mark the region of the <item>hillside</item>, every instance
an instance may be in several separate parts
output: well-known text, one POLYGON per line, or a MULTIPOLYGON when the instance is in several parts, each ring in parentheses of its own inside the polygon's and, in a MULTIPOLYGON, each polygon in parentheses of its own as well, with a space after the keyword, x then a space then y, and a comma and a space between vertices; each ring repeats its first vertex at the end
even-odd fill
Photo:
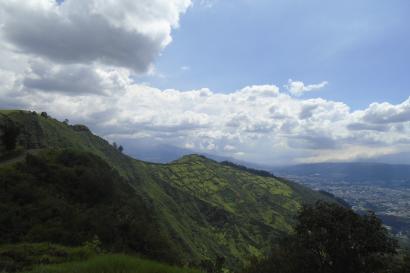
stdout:
POLYGON ((55 265, 39 266, 28 273, 53 273, 57 272, 62 273, 70 273, 74 272, 78 273, 103 272, 140 273, 159 273, 157 272, 166 273, 201 273, 201 271, 187 268, 176 267, 163 264, 153 261, 122 255, 106 255, 95 257, 85 261, 81 261, 65 263, 55 265))
POLYGON ((158 224, 152 216, 152 212, 136 193, 134 189, 105 162, 93 154, 70 150, 43 150, 35 155, 28 154, 24 160, 6 168, 0 168, 0 207, 2 212, 0 216, 0 242, 10 244, 21 242, 50 242, 62 244, 68 246, 78 246, 97 237, 103 244, 104 249, 116 252, 137 252, 149 257, 172 262, 176 260, 172 255, 176 254, 169 239, 162 233, 158 224))
MULTIPOLYGON (((260 255, 269 249, 270 241, 291 230, 295 214, 302 204, 320 199, 336 202, 331 196, 318 193, 297 184, 276 177, 259 175, 247 170, 219 163, 198 155, 185 156, 169 164, 156 164, 139 161, 121 153, 106 141, 95 135, 83 125, 69 125, 48 117, 29 112, 19 111, 0 111, 0 124, 12 122, 19 130, 18 143, 21 152, 11 159, 3 155, 2 168, 7 168, 16 162, 25 160, 27 154, 36 155, 49 151, 61 151, 72 149, 98 156, 111 167, 132 187, 132 191, 142 202, 166 237, 170 238, 183 263, 198 263, 205 259, 213 260, 221 256, 226 257, 226 265, 230 268, 235 268, 243 264, 247 256, 260 255)), ((96 190, 100 185, 93 186, 96 190)), ((90 193, 94 190, 89 188, 90 193)))

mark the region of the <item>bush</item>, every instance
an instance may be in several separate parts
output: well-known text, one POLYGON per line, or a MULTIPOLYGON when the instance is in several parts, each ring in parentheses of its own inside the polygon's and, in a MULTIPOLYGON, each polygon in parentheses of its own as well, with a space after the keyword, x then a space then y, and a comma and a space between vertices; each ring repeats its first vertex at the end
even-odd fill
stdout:
POLYGON ((295 233, 283 239, 278 245, 274 247, 270 256, 259 261, 254 261, 245 272, 254 273, 258 272, 273 273, 294 273, 298 272, 311 273, 364 273, 385 272, 391 265, 393 256, 396 252, 397 242, 391 238, 379 219, 372 213, 362 216, 355 213, 350 209, 333 204, 319 202, 314 205, 304 206, 298 217, 298 223, 295 229, 295 233))
POLYGON ((180 268, 171 266, 157 262, 129 256, 121 255, 105 255, 94 257, 86 261, 78 262, 74 262, 55 265, 40 266, 29 272, 32 273, 74 273, 72 272, 81 273, 132 273, 202 273, 196 270, 187 268, 180 268))
POLYGON ((16 272, 31 269, 33 266, 43 264, 51 264, 67 262, 71 261, 84 260, 89 258, 96 254, 95 252, 85 247, 77 247, 73 248, 47 243, 40 243, 34 244, 25 243, 21 244, 0 246, 0 272, 16 272))
POLYGON ((18 126, 12 122, 7 122, 2 129, 3 129, 4 133, 3 138, 3 142, 5 146, 6 150, 10 151, 15 149, 17 144, 17 138, 20 132, 20 130, 18 126))

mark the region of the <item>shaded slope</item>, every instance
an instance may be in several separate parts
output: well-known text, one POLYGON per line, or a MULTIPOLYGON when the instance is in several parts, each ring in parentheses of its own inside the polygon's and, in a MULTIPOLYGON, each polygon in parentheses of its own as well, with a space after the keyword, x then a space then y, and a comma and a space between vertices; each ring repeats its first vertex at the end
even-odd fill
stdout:
POLYGON ((94 154, 70 150, 44 150, 35 155, 28 154, 24 161, 5 167, 0 167, 0 244, 10 244, 22 242, 49 242, 75 246, 81 245, 96 238, 102 241, 104 249, 112 251, 140 253, 149 257, 172 262, 176 261, 176 251, 172 251, 172 245, 152 216, 152 212, 124 179, 105 162, 99 157, 94 154))
POLYGON ((149 260, 123 255, 105 255, 101 256, 97 256, 85 261, 80 261, 61 264, 53 265, 39 266, 28 273, 70 273, 74 272, 79 273, 98 273, 102 272, 107 273, 150 273, 201 273, 201 271, 187 268, 175 267, 149 260))
POLYGON ((120 172, 120 174, 128 178, 133 178, 135 174, 133 165, 130 158, 120 153, 105 140, 95 135, 84 125, 68 125, 49 117, 47 118, 30 112, 17 110, 15 111, 7 110, 9 111, 0 110, 0 119, 9 119, 16 123, 20 129, 20 133, 17 140, 19 145, 23 147, 27 150, 34 150, 46 148, 61 149, 76 149, 93 153, 99 156, 108 162, 120 172))
POLYGON ((183 261, 196 263, 204 259, 214 259, 218 256, 226 256, 228 267, 234 268, 243 263, 245 258, 268 250, 271 241, 281 234, 289 232, 293 223, 293 217, 303 202, 313 202, 318 199, 332 200, 331 198, 298 185, 275 177, 263 176, 231 166, 227 166, 197 155, 186 156, 169 164, 154 164, 136 160, 120 153, 106 141, 92 134, 85 126, 69 126, 52 119, 26 112, 16 111, 3 113, 20 126, 23 133, 19 136, 19 144, 28 150, 50 148, 56 149, 75 148, 98 155, 105 160, 123 176, 154 213, 156 221, 172 239, 181 254, 183 261))

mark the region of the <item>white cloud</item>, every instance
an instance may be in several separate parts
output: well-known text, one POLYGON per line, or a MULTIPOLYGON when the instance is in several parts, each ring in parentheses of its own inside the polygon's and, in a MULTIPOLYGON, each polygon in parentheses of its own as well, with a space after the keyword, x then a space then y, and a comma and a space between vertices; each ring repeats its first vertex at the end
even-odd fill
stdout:
POLYGON ((96 63, 130 68, 137 73, 143 73, 149 71, 152 67, 152 63, 164 47, 171 42, 171 29, 178 27, 179 16, 191 5, 190 0, 129 0, 115 1, 93 0, 86 1, 80 0, 67 0, 59 5, 54 0, 5 0, 0 2, 1 26, 1 35, 3 42, 7 42, 18 51, 44 58, 59 63, 91 64, 96 63))
MULTIPOLYGON (((148 140, 160 144, 166 144, 268 164, 287 164, 303 162, 362 159, 410 152, 410 99, 396 105, 388 103, 374 103, 364 110, 352 111, 345 103, 319 99, 300 99, 283 92, 275 85, 252 85, 222 95, 206 88, 187 91, 171 89, 163 90, 134 82, 135 72, 142 73, 149 71, 155 58, 171 40, 171 30, 178 26, 179 17, 191 3, 187 0, 172 0, 114 1, 91 0, 87 1, 67 0, 59 6, 50 0, 2 0, 0 7, 0 108, 21 108, 47 112, 61 120, 66 118, 89 125, 96 133, 112 139, 148 140)), ((325 87, 327 82, 310 85, 290 80, 287 88, 292 95, 299 95, 325 87)))
POLYGON ((194 0, 194 4, 197 4, 202 7, 206 8, 210 8, 214 7, 214 5, 220 0, 194 0))
MULTIPOLYGON (((358 126, 353 124, 372 124, 367 121, 370 109, 375 116, 381 114, 371 106, 364 110, 352 112, 346 104, 322 99, 299 100, 279 91, 276 86, 251 86, 227 94, 215 93, 207 89, 186 91, 164 90, 128 82, 126 74, 121 74, 119 81, 125 83, 118 92, 113 92, 110 96, 97 94, 80 94, 76 96, 40 91, 21 92, 18 102, 25 108, 48 112, 61 120, 68 118, 74 122, 83 122, 91 126, 95 132, 102 135, 120 139, 148 139, 159 144, 168 144, 216 154, 235 157, 240 155, 240 159, 272 164, 363 159, 406 151, 410 151, 410 122, 406 121, 383 124, 392 128, 388 130, 371 130, 366 126, 358 126)), ((389 106, 401 110, 409 101, 389 106)), ((4 98, 11 99, 10 93, 2 93, 1 103, 4 108, 4 98)))
POLYGON ((236 150, 236 148, 234 146, 230 145, 225 145, 224 150, 229 152, 232 151, 236 150))
POLYGON ((372 124, 384 124, 395 123, 410 122, 410 99, 409 99, 398 105, 394 105, 386 102, 382 103, 372 103, 369 108, 362 112, 362 116, 363 120, 372 124))
POLYGON ((47 62, 41 61, 37 61, 31 63, 28 69, 24 75, 23 84, 25 88, 51 92, 59 92, 77 95, 78 94, 86 93, 103 94, 108 95, 123 89, 130 83, 129 72, 124 69, 115 69, 105 68, 101 66, 90 66, 78 64, 62 65, 53 65, 47 62))
POLYGON ((328 85, 328 82, 326 81, 316 84, 305 85, 304 82, 300 81, 293 81, 291 78, 290 80, 289 78, 287 86, 286 84, 285 87, 292 95, 296 96, 300 96, 307 92, 309 92, 322 89, 323 88, 327 85, 328 85))

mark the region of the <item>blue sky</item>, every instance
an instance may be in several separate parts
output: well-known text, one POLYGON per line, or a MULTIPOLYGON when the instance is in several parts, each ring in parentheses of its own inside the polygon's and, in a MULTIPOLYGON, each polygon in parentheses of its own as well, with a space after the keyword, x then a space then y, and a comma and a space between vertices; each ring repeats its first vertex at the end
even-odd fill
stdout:
POLYGON ((197 2, 181 19, 179 28, 173 32, 173 41, 156 61, 157 71, 164 77, 155 77, 145 79, 155 86, 162 88, 174 88, 185 90, 207 87, 217 92, 230 92, 251 84, 285 84, 289 78, 307 83, 314 83, 326 80, 330 84, 321 91, 306 96, 320 96, 331 100, 344 101, 354 109, 365 107, 374 101, 398 103, 409 97, 410 45, 410 2, 405 0, 399 1, 322 1, 314 0, 310 1, 220 0, 213 2, 212 7, 205 7, 197 2), (191 69, 182 70, 184 66, 191 69))
POLYGON ((138 148, 148 143, 153 147, 172 147, 193 152, 232 157, 240 160, 271 165, 337 161, 372 161, 410 164, 410 90, 409 86, 410 52, 410 2, 406 0, 317 1, 219 0, 63 0, 5 0, 0 3, 0 108, 46 111, 56 119, 86 124, 95 133, 109 140, 122 144, 128 152, 138 155, 138 148))

